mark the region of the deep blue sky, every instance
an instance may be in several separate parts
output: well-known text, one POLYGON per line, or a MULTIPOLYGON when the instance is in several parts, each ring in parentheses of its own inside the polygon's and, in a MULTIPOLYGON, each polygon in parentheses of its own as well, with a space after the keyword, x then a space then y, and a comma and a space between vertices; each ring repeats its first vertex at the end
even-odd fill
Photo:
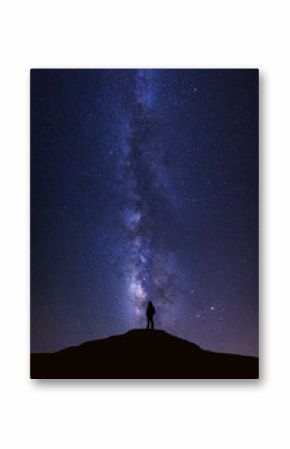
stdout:
POLYGON ((157 310, 156 326, 212 350, 254 355, 258 354, 258 70, 31 70, 31 335, 32 351, 49 351, 114 334, 145 325, 144 308, 148 299, 153 301, 157 310))

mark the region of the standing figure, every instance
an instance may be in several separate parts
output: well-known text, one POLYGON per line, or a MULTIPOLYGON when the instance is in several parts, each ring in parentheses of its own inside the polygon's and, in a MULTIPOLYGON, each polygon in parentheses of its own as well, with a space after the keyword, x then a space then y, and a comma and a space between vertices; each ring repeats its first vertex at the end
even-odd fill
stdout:
POLYGON ((154 329, 154 321, 155 309, 152 302, 150 301, 148 301, 148 304, 146 312, 147 318, 147 329, 152 328, 150 329, 154 329))

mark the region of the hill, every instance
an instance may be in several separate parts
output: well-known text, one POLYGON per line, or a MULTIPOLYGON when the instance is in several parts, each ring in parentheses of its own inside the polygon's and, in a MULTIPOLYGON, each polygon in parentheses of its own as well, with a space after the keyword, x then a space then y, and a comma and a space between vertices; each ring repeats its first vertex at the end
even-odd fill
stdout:
POLYGON ((247 379, 258 378, 258 358, 253 357, 219 353, 204 350, 194 344, 159 330, 150 330, 136 329, 123 334, 99 340, 87 342, 75 347, 71 347, 54 353, 31 354, 31 378, 45 379, 73 379, 175 379, 197 378, 202 379, 247 379))

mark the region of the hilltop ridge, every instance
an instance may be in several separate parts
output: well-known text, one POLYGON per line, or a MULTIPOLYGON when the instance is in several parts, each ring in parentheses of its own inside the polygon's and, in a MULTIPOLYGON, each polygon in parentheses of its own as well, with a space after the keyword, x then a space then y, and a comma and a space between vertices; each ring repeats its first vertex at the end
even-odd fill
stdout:
POLYGON ((205 350, 195 344, 159 330, 133 329, 124 334, 113 336, 104 339, 86 342, 80 345, 67 348, 53 353, 31 354, 31 378, 103 379, 181 379, 192 378, 209 379, 236 378, 245 379, 258 378, 258 358, 231 354, 217 353, 205 350))

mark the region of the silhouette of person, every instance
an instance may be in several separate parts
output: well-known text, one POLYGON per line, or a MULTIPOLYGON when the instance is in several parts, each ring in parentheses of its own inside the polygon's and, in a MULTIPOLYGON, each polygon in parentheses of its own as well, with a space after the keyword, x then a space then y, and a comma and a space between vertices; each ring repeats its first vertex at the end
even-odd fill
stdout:
POLYGON ((148 304, 146 312, 147 318, 147 329, 152 328, 150 329, 154 329, 154 321, 155 309, 152 302, 150 301, 148 301, 148 304))

